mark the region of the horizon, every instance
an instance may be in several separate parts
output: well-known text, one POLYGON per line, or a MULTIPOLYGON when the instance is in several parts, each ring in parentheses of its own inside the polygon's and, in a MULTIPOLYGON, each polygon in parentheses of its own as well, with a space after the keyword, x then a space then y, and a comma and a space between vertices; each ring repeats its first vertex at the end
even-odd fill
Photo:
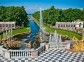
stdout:
POLYGON ((56 7, 54 8, 63 9, 74 8, 83 9, 84 7, 83 1, 84 2, 83 0, 72 0, 74 1, 66 0, 25 0, 27 1, 21 0, 0 0, 0 6, 24 6, 25 9, 28 14, 31 14, 35 12, 40 10, 40 8, 45 9, 47 9, 51 7, 52 6, 56 7))

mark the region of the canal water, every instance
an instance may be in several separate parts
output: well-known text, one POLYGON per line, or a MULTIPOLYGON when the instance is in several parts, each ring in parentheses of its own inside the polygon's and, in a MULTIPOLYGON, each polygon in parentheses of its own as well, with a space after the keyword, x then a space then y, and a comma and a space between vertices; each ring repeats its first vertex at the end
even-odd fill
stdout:
POLYGON ((34 42, 35 37, 39 34, 40 29, 38 25, 36 24, 34 20, 29 20, 29 24, 31 32, 30 33, 27 37, 22 40, 25 42, 29 42, 30 41, 34 42))
MULTIPOLYGON (((40 30, 39 26, 37 25, 33 19, 29 19, 29 23, 30 29, 31 30, 28 36, 21 40, 24 40, 22 41, 28 43, 28 42, 32 41, 30 42, 34 42, 35 39, 38 34, 39 34, 40 30)), ((21 45, 23 46, 19 49, 25 49, 25 45, 21 45)))
POLYGON ((23 44, 21 45, 20 50, 24 50, 26 47, 24 43, 32 42, 33 43, 34 42, 36 37, 37 37, 38 34, 39 36, 40 30, 42 33, 42 30, 40 28, 32 18, 31 16, 33 15, 30 15, 29 20, 30 32, 29 34, 22 39, 23 44))
POLYGON ((35 20, 29 20, 29 23, 31 31, 32 34, 37 33, 38 33, 40 28, 39 27, 34 21, 35 20))
MULTIPOLYGON (((32 41, 30 42, 34 42, 35 39, 38 34, 39 34, 40 30, 39 26, 36 24, 34 20, 29 20, 29 24, 31 32, 30 32, 28 36, 21 40, 24 40, 22 41, 28 43, 28 42, 32 41)), ((25 49, 25 45, 23 44, 20 49, 22 50, 25 49)))

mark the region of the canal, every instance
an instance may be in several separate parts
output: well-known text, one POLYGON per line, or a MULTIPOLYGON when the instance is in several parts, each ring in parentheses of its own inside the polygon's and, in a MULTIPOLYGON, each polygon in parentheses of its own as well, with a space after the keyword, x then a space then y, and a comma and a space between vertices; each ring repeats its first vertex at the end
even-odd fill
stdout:
POLYGON ((30 32, 28 36, 23 39, 24 42, 30 42, 28 41, 34 42, 35 37, 39 34, 40 29, 38 25, 37 25, 33 19, 31 19, 30 21, 29 19, 29 24, 31 32, 30 32))
MULTIPOLYGON (((26 36, 23 40, 22 38, 23 43, 34 42, 34 41, 36 37, 39 33, 40 32, 40 28, 32 18, 29 18, 29 20, 30 32, 28 36, 26 36)), ((24 43, 20 49, 25 49, 25 46, 24 43)))

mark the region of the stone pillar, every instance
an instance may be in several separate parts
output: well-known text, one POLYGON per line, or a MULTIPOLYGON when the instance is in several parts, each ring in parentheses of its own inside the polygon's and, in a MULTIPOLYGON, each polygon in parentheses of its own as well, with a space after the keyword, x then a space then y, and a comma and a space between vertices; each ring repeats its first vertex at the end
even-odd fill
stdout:
POLYGON ((0 52, 1 56, 3 56, 3 51, 1 49, 0 52))
POLYGON ((33 58, 38 56, 38 51, 37 50, 33 50, 32 52, 31 50, 31 57, 33 57, 33 58))
POLYGON ((69 42, 66 46, 66 49, 70 49, 70 44, 69 42))
POLYGON ((3 56, 5 57, 3 58, 10 59, 10 52, 6 50, 5 49, 3 56))
POLYGON ((46 51, 45 50, 45 43, 41 43, 40 47, 42 47, 42 52, 46 51))
POLYGON ((58 40, 60 44, 62 42, 62 38, 60 34, 59 36, 59 40, 58 40))
POLYGON ((0 55, 3 56, 3 48, 4 47, 0 46, 0 55))
POLYGON ((49 49, 49 44, 45 44, 45 50, 48 51, 49 49))
POLYGON ((16 28, 15 25, 15 23, 13 28, 15 29, 16 28))

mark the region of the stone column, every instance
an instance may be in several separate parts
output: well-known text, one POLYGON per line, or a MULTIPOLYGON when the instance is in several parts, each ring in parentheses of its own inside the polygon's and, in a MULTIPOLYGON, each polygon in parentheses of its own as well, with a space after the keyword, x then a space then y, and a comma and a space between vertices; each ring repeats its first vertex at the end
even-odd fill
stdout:
POLYGON ((66 46, 66 49, 70 49, 70 44, 69 42, 66 46))
POLYGON ((10 59, 10 52, 7 50, 5 50, 4 53, 4 58, 9 59, 10 59))
POLYGON ((32 50, 31 53, 31 57, 33 57, 33 58, 38 56, 38 51, 36 50, 32 50))
POLYGON ((61 35, 59 35, 59 43, 63 42, 62 41, 61 35))
POLYGON ((50 33, 49 40, 50 43, 52 41, 52 37, 50 33))
POLYGON ((47 42, 45 45, 45 50, 48 51, 49 49, 49 44, 47 42))

